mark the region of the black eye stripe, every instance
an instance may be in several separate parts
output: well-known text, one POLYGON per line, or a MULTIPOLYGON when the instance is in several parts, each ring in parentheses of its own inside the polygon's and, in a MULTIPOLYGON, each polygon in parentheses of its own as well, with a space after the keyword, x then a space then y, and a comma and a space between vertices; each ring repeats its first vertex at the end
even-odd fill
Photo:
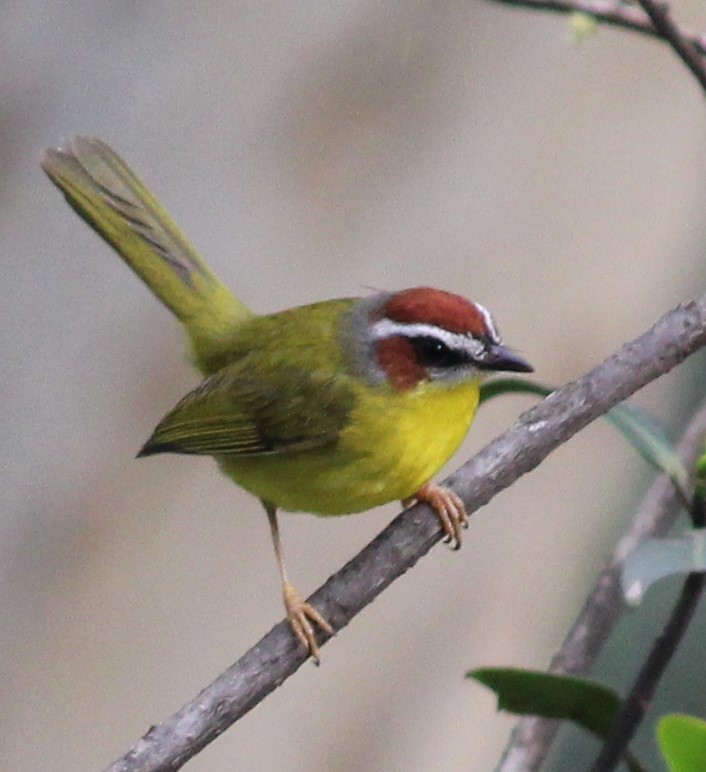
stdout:
POLYGON ((457 349, 451 348, 438 338, 430 336, 416 336, 407 338, 412 346, 419 364, 426 368, 449 368, 471 363, 473 359, 468 352, 457 349))

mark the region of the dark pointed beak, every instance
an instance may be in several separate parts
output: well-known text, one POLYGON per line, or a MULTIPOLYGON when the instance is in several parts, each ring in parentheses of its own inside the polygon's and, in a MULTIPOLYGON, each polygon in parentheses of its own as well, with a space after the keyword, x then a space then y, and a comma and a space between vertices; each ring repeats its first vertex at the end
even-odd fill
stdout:
POLYGON ((529 373, 534 371, 533 367, 524 359, 504 346, 499 344, 493 344, 486 352, 481 361, 477 361, 476 365, 482 369, 500 371, 523 372, 529 373))

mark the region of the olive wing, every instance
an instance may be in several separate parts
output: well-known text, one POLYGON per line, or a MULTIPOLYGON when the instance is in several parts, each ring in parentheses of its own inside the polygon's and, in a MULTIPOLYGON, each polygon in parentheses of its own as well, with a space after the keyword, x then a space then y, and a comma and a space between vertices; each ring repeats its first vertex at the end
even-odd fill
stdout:
POLYGON ((225 368, 204 381, 183 399, 164 417, 138 455, 143 456, 164 452, 221 456, 283 453, 322 446, 335 441, 346 424, 355 401, 355 394, 350 378, 343 374, 321 370, 307 371, 294 366, 282 365, 263 369, 262 362, 253 362, 249 356, 236 364, 225 368))

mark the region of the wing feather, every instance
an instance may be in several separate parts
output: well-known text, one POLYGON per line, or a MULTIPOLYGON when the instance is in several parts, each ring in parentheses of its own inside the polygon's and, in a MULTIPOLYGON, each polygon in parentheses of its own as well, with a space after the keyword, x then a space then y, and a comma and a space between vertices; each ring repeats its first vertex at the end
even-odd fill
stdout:
POLYGON ((280 364, 268 366, 256 355, 251 355, 206 379, 163 418, 138 455, 143 456, 164 452, 221 456, 284 453, 322 446, 336 441, 356 400, 351 377, 337 373, 314 371, 280 364))

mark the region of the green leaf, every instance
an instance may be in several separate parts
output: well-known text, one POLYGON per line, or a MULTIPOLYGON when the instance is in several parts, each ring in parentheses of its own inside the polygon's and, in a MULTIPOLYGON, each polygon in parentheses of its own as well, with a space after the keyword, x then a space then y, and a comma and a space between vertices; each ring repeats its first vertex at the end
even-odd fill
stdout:
POLYGON ((694 716, 679 714, 672 714, 663 717, 658 723, 656 732, 659 746, 667 762, 670 772, 703 772, 706 768, 706 722, 694 716))
POLYGON ((611 409, 605 416, 623 435, 648 463, 668 475, 685 503, 689 501, 689 476, 677 453, 675 446, 669 439, 661 423, 647 412, 627 402, 623 402, 611 409))
POLYGON ((627 555, 623 562, 621 574, 621 584, 625 601, 631 605, 639 605, 647 589, 659 579, 672 575, 706 571, 706 529, 698 528, 685 532, 680 538, 660 539, 651 539, 641 543, 627 555))
POLYGON ((482 668, 469 672, 467 677, 475 679, 495 692, 498 697, 498 708, 514 713, 570 720, 602 738, 607 732, 620 703, 620 698, 614 690, 589 680, 517 668, 482 668))
POLYGON ((512 393, 521 393, 544 397, 552 393, 555 389, 523 379, 509 378, 500 378, 482 384, 481 388, 480 401, 482 403, 503 394, 512 393))
MULTIPOLYGON (((589 680, 517 668, 480 668, 467 673, 467 677, 475 680, 493 690, 498 695, 498 709, 521 715, 533 715, 545 718, 569 720, 602 739, 606 736, 621 702, 620 698, 614 690, 589 680)), ((632 755, 626 754, 624 758, 632 772, 640 772, 644 769, 632 755)))

